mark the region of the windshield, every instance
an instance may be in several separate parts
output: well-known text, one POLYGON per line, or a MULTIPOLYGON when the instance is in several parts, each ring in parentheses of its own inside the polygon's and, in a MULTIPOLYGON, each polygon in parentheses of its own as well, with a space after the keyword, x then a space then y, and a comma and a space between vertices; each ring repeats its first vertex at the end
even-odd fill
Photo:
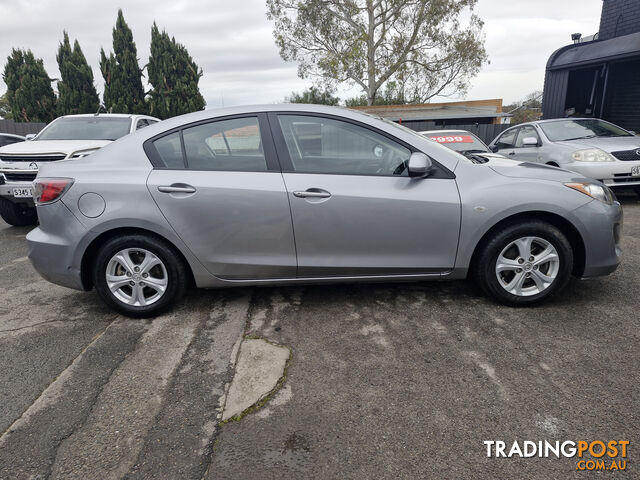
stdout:
POLYGON ((596 119, 577 119, 573 120, 564 120, 545 123, 541 123, 540 127, 551 142, 592 138, 597 137, 621 137, 632 136, 629 132, 613 124, 596 119))
POLYGON ((483 142, 470 132, 438 132, 437 134, 433 132, 424 132, 424 136, 453 150, 459 152, 480 153, 489 152, 488 147, 483 142))
POLYGON ((35 140, 115 140, 129 133, 130 129, 131 119, 124 117, 115 118, 103 117, 67 117, 56 120, 42 131, 35 140))

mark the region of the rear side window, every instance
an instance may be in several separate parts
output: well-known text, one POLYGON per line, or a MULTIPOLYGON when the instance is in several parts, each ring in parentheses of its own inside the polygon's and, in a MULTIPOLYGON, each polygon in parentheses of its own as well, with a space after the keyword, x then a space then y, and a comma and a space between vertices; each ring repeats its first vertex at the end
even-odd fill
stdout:
POLYGON ((499 148, 509 148, 513 146, 516 134, 518 129, 515 129, 508 131, 501 135, 497 141, 495 145, 499 148))
POLYGON ((180 136, 180 132, 175 132, 158 139, 153 142, 153 144, 157 152, 160 159, 166 168, 173 169, 183 169, 185 166, 183 158, 180 136))
POLYGON ((267 166, 257 117, 249 117, 217 121, 184 129, 183 137, 188 169, 201 170, 238 171, 267 171, 267 166))

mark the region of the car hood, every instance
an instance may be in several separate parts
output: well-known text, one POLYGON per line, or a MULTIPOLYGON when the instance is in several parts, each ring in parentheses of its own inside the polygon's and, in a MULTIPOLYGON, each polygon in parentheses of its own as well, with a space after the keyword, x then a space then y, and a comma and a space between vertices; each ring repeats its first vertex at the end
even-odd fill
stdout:
POLYGON ((560 182, 560 183, 584 181, 588 179, 577 173, 556 167, 543 164, 528 162, 522 162, 506 159, 492 158, 485 164, 497 173, 506 177, 517 178, 526 178, 560 182))
POLYGON ((0 148, 0 155, 4 154, 11 155, 32 155, 39 154, 62 153, 67 155, 80 150, 85 150, 95 148, 101 148, 112 142, 108 140, 35 140, 16 143, 0 148))
POLYGON ((640 149, 640 136, 630 136, 628 137, 596 137, 588 139, 572 140, 567 141, 555 142, 557 144, 573 148, 576 150, 590 148, 598 148, 609 153, 619 151, 631 150, 636 149, 640 149))

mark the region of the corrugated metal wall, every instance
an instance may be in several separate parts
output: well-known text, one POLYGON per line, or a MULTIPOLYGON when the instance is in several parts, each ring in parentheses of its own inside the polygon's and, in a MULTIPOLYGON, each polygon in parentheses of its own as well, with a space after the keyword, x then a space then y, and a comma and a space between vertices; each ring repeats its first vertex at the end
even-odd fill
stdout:
POLYGON ((610 64, 609 81, 608 85, 603 118, 622 127, 636 132, 640 132, 640 59, 634 61, 610 64))
POLYGON ((47 123, 29 122, 15 122, 11 120, 0 119, 0 133, 7 133, 21 135, 33 134, 37 133, 45 127, 47 123))
POLYGON ((558 118, 564 117, 565 106, 569 75, 569 70, 547 70, 545 77, 544 92, 542 106, 543 119, 558 118))

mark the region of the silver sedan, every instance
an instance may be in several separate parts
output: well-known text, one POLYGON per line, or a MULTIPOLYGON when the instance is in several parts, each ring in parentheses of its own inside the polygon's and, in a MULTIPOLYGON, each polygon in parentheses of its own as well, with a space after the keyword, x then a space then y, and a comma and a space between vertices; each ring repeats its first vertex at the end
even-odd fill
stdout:
POLYGON ((491 142, 490 146, 492 150, 515 160, 542 163, 571 170, 587 177, 597 179, 612 188, 631 187, 640 195, 640 137, 618 126, 602 120, 590 118, 540 120, 508 129, 491 142))
POLYGON ((169 308, 191 284, 200 287, 351 282, 446 280, 473 276, 486 293, 498 301, 516 307, 543 301, 563 288, 571 276, 592 277, 612 273, 620 261, 621 208, 609 189, 598 182, 555 168, 498 159, 471 160, 397 124, 344 109, 305 105, 270 105, 202 111, 164 121, 121 139, 83 159, 43 166, 34 184, 40 226, 27 235, 30 260, 43 277, 55 283, 80 290, 95 288, 107 304, 128 316, 153 316, 169 308))

